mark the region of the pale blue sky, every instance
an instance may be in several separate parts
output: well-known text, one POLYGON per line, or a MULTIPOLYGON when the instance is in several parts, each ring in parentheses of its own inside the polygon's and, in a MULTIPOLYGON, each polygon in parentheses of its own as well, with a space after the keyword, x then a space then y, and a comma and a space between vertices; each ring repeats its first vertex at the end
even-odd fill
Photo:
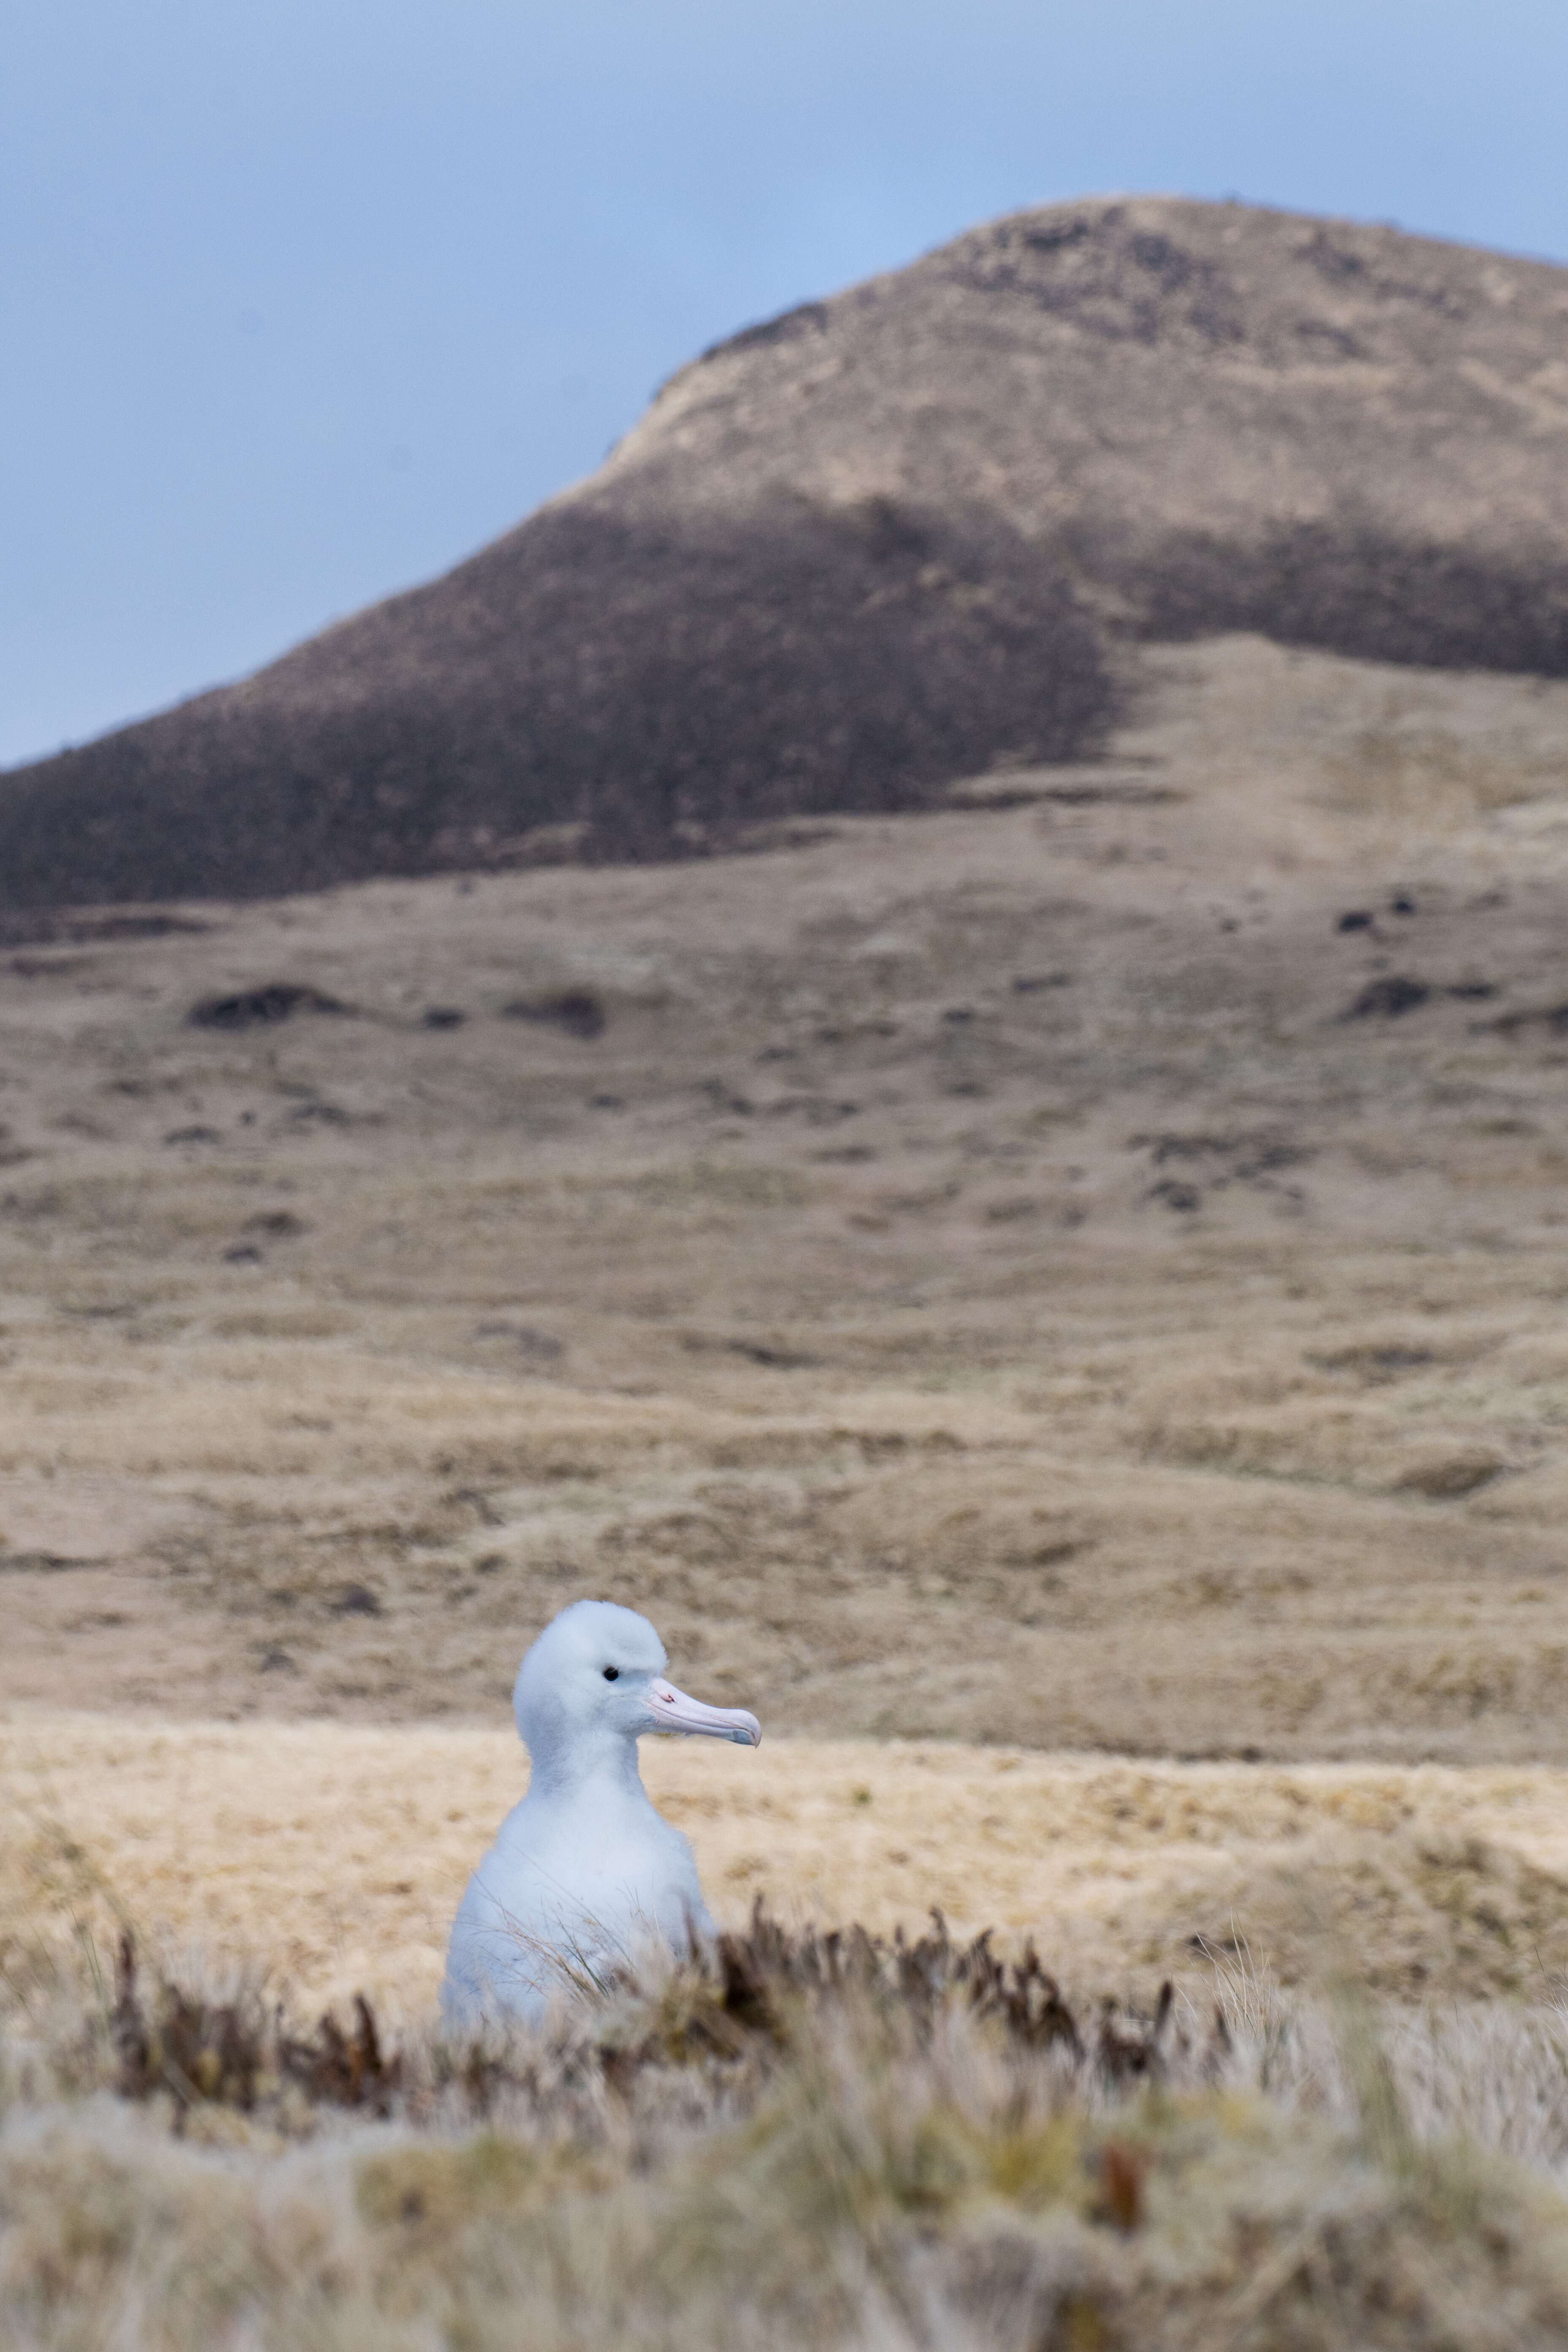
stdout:
POLYGON ((665 375, 707 342, 776 309, 906 260, 984 216, 1090 191, 1164 190, 1343 213, 1536 254, 1568 257, 1568 8, 1552 0, 42 0, 10 15, 0 78, 0 761, 37 754, 251 668, 336 615, 445 568, 596 463, 665 375))

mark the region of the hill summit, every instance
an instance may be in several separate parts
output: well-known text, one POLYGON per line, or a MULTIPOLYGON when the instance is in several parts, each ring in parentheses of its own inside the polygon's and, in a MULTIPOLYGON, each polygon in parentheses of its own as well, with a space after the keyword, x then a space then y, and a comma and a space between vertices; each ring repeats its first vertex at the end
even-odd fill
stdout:
POLYGON ((757 822, 820 811, 916 806, 965 774, 1092 754, 1116 711, 1121 645, 1235 629, 1388 661, 1568 674, 1568 269, 1373 227, 1229 205, 1139 197, 1058 205, 978 228, 908 267, 742 332, 680 370, 600 471, 445 576, 329 629, 250 678, 0 779, 0 906, 284 893, 366 877, 567 856, 633 860, 724 844, 757 822))

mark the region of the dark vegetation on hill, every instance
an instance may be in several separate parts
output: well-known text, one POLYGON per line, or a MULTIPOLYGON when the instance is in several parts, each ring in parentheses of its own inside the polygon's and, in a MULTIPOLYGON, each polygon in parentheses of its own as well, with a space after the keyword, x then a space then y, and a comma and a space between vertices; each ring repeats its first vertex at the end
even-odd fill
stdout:
POLYGON ((367 610, 247 680, 0 781, 0 906, 281 893, 372 876, 564 858, 639 860, 726 845, 755 822, 816 811, 920 806, 950 782, 1001 764, 1090 757, 1115 713, 1113 646, 1242 629, 1372 659, 1568 675, 1568 383, 1561 356, 1568 271, 1401 234, 1229 205, 1143 199, 1062 205, 979 228, 904 270, 742 332, 679 373, 599 474, 439 581, 367 610))
POLYGON ((927 513, 875 499, 836 511, 782 496, 751 518, 618 515, 577 504, 552 506, 436 588, 394 601, 241 688, 216 693, 23 774, 0 800, 0 903, 283 894, 353 878, 532 858, 622 859, 689 854, 758 818, 916 804, 936 786, 995 761, 1068 759, 1100 736, 1112 702, 1099 632, 1049 562, 994 515, 927 513))
POLYGON ((1173 642, 1230 631, 1256 632, 1285 646, 1309 646, 1357 658, 1443 669, 1490 669, 1559 677, 1568 676, 1568 554, 1544 543, 1504 556, 1394 533, 1360 517, 1275 525, 1253 547, 1240 548, 1217 534, 1197 531, 1172 535, 1153 566, 1125 566, 1125 585, 1143 599, 1142 635, 1173 642))

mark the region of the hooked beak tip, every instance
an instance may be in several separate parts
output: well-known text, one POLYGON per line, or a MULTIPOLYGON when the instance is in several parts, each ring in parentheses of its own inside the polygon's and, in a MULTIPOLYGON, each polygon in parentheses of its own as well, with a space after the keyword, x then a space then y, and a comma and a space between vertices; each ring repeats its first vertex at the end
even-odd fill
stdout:
POLYGON ((717 1708, 691 1698, 659 1677, 654 1681, 651 1692, 650 1729, 705 1734, 751 1747, 761 1745, 761 1728, 756 1717, 747 1709, 717 1708))

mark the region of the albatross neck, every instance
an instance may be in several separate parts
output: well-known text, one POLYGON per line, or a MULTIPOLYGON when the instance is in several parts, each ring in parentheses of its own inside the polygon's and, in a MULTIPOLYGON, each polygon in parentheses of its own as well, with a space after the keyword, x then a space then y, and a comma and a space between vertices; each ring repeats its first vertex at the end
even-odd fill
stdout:
POLYGON ((529 1794, 557 1800, 595 1791, 649 1803, 640 1775, 637 1738, 608 1727, 587 1729, 576 1727, 569 1738, 552 1732, 528 1740, 531 1767, 529 1794))

